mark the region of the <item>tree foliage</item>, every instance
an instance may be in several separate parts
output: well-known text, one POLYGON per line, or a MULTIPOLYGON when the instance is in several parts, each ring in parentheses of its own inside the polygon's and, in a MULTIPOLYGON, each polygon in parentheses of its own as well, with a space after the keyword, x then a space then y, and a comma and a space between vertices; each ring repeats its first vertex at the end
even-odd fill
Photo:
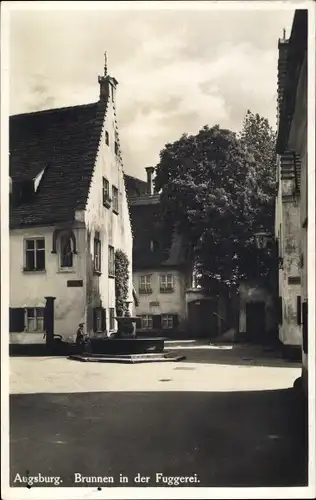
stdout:
POLYGON ((244 120, 242 130, 237 134, 216 125, 210 128, 206 126, 199 131, 197 135, 184 135, 172 144, 167 144, 160 154, 160 161, 156 168, 155 188, 160 194, 162 215, 166 238, 166 243, 170 243, 174 229, 184 236, 194 250, 197 271, 204 277, 204 283, 208 280, 217 281, 228 285, 235 284, 241 279, 267 275, 273 259, 271 249, 260 253, 256 247, 254 233, 262 230, 272 232, 274 221, 275 171, 275 135, 266 119, 248 111, 244 120))
POLYGON ((116 312, 117 316, 126 316, 128 312, 128 306, 127 302, 128 296, 129 274, 129 261, 127 255, 120 249, 115 252, 115 283, 116 305, 116 312))

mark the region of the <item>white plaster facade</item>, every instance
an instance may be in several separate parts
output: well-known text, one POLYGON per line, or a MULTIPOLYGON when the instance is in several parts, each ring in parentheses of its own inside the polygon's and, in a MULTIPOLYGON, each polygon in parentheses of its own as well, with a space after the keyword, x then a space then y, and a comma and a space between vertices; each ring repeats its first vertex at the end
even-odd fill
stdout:
MULTIPOLYGON (((109 308, 115 308, 115 278, 109 277, 108 268, 109 257, 108 250, 110 244, 115 250, 122 249, 129 259, 129 289, 128 300, 132 302, 132 234, 121 160, 114 149, 117 138, 114 103, 109 97, 106 115, 85 210, 76 213, 76 219, 71 227, 76 239, 77 249, 71 270, 60 270, 59 265, 60 260, 57 241, 57 253, 51 253, 54 227, 30 227, 22 229, 14 229, 10 231, 10 308, 45 307, 45 296, 55 296, 55 333, 62 335, 63 340, 74 340, 79 322, 84 322, 86 331, 90 333, 92 329, 92 308, 102 306, 106 311, 106 329, 109 333, 109 308), (45 271, 24 272, 25 246, 25 239, 37 237, 45 238, 45 271), (118 213, 113 212, 113 204, 107 209, 103 204, 102 180, 103 176, 109 181, 110 190, 114 185, 118 190, 118 213), (94 255, 94 237, 97 230, 101 244, 101 274, 95 274, 93 269, 94 255), (82 280, 82 286, 67 287, 67 280, 82 280), (106 131, 109 135, 108 146, 105 139, 106 131)), ((32 333, 26 331, 17 333, 10 331, 10 343, 45 343, 44 331, 32 333)))
POLYGON ((294 180, 286 179, 281 179, 281 161, 278 157, 279 188, 276 205, 275 231, 278 242, 280 263, 279 268, 279 300, 282 301, 282 316, 279 321, 279 339, 284 345, 291 346, 301 346, 301 327, 298 323, 297 297, 300 296, 300 256, 299 245, 300 209, 299 200, 293 196, 294 190, 294 180))
POLYGON ((178 329, 181 330, 185 327, 186 317, 186 302, 185 298, 186 282, 185 274, 178 269, 163 269, 159 270, 155 269, 149 269, 133 271, 133 279, 134 287, 138 296, 139 303, 136 309, 136 316, 176 315, 178 319, 177 324, 178 329), (172 279, 173 287, 172 291, 164 292, 160 292, 160 275, 171 275, 172 279), (143 293, 140 286, 142 276, 147 276, 150 284, 150 293, 143 293))

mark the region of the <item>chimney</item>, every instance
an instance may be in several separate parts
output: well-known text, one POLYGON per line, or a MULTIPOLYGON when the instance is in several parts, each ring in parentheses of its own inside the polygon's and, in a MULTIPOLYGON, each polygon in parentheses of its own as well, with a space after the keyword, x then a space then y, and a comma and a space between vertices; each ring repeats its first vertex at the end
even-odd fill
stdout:
POLYGON ((107 58, 107 54, 105 51, 104 56, 105 60, 104 65, 104 72, 103 76, 98 76, 98 82, 100 86, 100 93, 99 98, 100 102, 107 102, 109 98, 112 100, 113 104, 115 103, 115 96, 116 88, 118 84, 118 81, 114 78, 108 75, 107 58))
POLYGON ((278 63, 278 70, 277 93, 277 120, 279 125, 280 115, 282 107, 282 103, 284 92, 285 82, 286 78, 287 62, 288 49, 289 39, 286 39, 286 33, 283 29, 283 38, 278 40, 278 48, 279 52, 278 63))
POLYGON ((155 170, 154 167, 146 167, 147 177, 147 192, 149 195, 153 195, 153 174, 155 170))

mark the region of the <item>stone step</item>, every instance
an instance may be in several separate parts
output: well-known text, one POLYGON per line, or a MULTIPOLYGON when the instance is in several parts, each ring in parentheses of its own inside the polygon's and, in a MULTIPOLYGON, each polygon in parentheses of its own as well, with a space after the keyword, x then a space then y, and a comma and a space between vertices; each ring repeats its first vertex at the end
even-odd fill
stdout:
POLYGON ((169 362, 182 361, 187 357, 168 353, 147 353, 141 354, 119 355, 118 354, 112 355, 105 354, 101 355, 95 354, 90 354, 86 354, 76 355, 72 355, 68 356, 68 359, 77 361, 86 362, 123 363, 127 363, 134 364, 132 363, 165 362, 169 362))

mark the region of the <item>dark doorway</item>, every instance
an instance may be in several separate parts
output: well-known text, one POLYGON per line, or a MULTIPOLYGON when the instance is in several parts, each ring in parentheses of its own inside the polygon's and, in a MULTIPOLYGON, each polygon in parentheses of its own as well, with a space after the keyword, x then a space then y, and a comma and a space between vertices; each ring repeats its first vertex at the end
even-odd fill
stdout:
POLYGON ((217 300, 212 300, 200 299, 188 303, 188 315, 189 331, 188 333, 190 337, 211 338, 217 336, 218 332, 218 325, 217 304, 217 300))
POLYGON ((248 340, 259 341, 264 338, 266 330, 266 325, 265 302, 254 302, 246 304, 246 331, 248 340))

